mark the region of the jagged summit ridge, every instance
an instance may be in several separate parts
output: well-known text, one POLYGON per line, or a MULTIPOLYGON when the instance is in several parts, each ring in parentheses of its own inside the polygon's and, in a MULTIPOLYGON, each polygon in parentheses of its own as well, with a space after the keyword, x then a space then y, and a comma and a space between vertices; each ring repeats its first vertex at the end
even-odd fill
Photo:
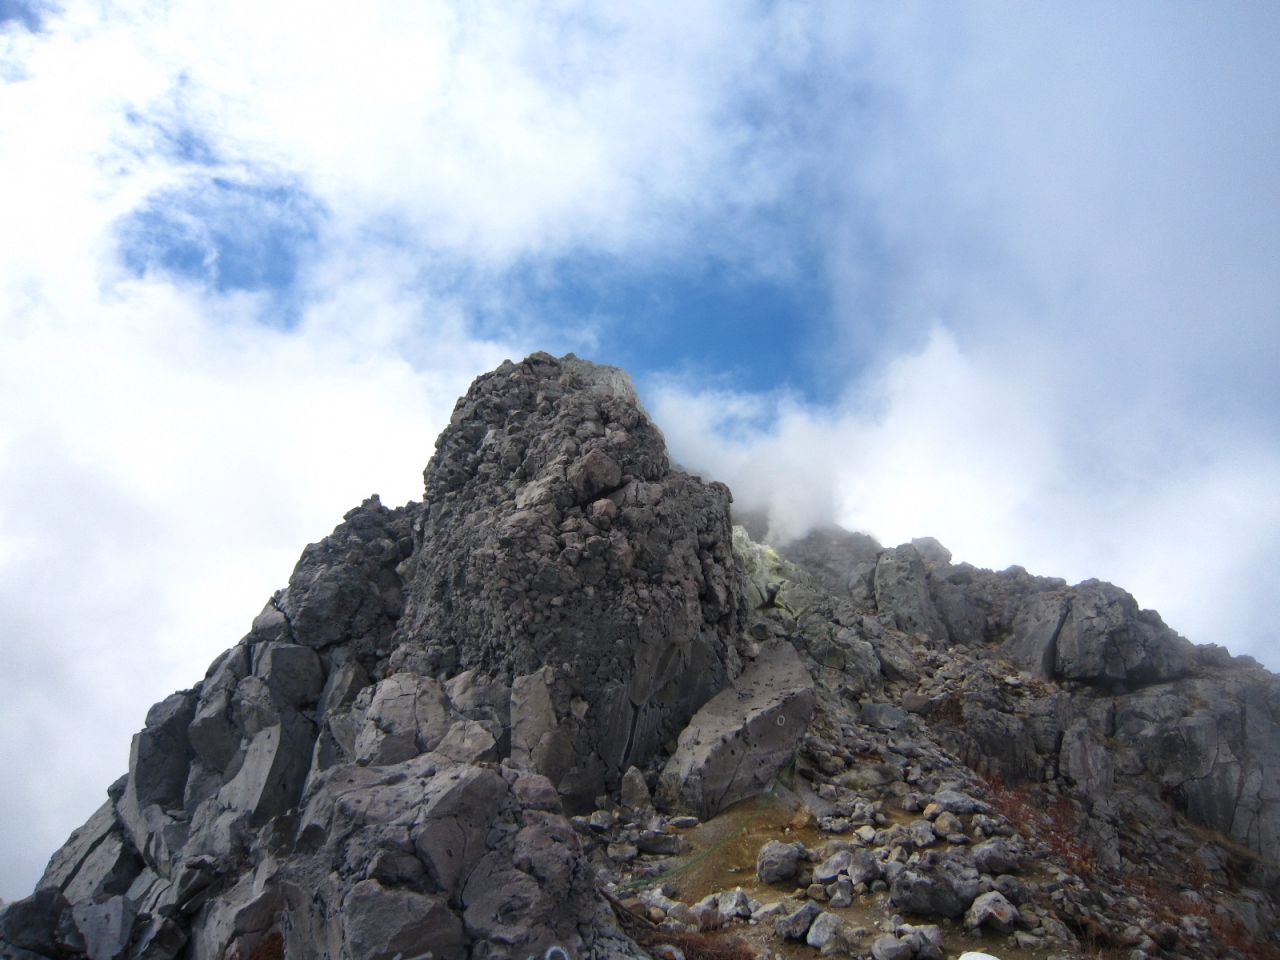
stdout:
POLYGON ((964 948, 962 928, 919 922, 943 916, 1011 938, 1003 947, 1081 955, 1082 941, 1173 957, 1227 956, 1243 942, 1258 957, 1274 936, 1280 838, 1280 681, 1251 661, 1187 642, 1116 586, 972 568, 928 537, 887 549, 866 535, 832 528, 771 548, 756 517, 732 516, 729 489, 678 470, 623 370, 540 353, 482 375, 459 402, 424 473, 424 501, 389 510, 373 496, 303 553, 288 583, 197 685, 154 706, 105 805, 55 853, 35 895, 0 911, 2 960, 200 960, 482 958, 671 956, 672 937, 728 923, 765 952, 790 937, 827 952, 933 959, 964 948), (666 876, 732 802, 772 791, 807 839, 781 832, 761 848, 753 881, 725 860, 721 886, 702 900, 667 883, 628 899, 633 884, 666 876), (883 911, 876 931, 854 926, 847 911, 883 911))

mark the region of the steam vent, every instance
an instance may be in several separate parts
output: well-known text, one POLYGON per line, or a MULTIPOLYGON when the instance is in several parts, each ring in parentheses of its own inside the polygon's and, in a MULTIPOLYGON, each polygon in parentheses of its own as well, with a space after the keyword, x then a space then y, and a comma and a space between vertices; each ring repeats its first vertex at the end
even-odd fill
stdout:
POLYGON ((153 707, 102 807, 55 852, 33 896, 0 908, 2 960, 582 960, 745 960, 833 956, 936 960, 974 950, 1001 958, 1280 957, 1275 910, 1280 878, 1280 680, 1250 659, 1185 640, 1118 586, 972 568, 928 537, 887 549, 867 535, 828 527, 786 544, 765 544, 762 517, 733 511, 730 489, 678 470, 623 370, 539 353, 479 377, 460 401, 425 470, 424 500, 390 510, 373 497, 349 512, 329 536, 306 547, 287 585, 199 681, 153 707))

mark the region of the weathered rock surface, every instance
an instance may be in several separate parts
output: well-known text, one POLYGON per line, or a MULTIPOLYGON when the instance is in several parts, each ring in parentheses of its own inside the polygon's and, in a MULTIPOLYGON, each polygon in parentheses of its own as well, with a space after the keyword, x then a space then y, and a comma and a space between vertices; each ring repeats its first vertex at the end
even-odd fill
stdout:
POLYGON ((671 470, 662 436, 641 408, 627 374, 575 359, 536 354, 520 365, 508 364, 478 379, 458 405, 426 471, 426 504, 415 528, 406 610, 397 627, 397 660, 426 675, 470 669, 515 682, 540 670, 553 710, 553 727, 527 745, 535 765, 566 794, 588 800, 616 783, 628 766, 645 764, 659 746, 677 735, 695 711, 742 669, 735 639, 741 627, 741 587, 731 543, 728 489, 671 470))
POLYGON ((676 751, 665 766, 659 784, 659 797, 670 806, 689 810, 705 820, 734 802, 766 791, 792 759, 813 711, 813 681, 791 643, 775 642, 763 648, 732 686, 716 695, 697 712, 680 735, 676 751))

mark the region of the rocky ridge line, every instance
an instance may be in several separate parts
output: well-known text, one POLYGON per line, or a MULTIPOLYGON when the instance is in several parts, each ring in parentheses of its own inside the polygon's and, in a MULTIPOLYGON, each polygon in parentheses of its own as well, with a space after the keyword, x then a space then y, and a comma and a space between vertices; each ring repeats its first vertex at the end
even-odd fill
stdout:
POLYGON ((695 935, 737 929, 761 953, 797 939, 824 953, 931 958, 993 935, 1008 956, 1075 956, 1092 946, 1170 957, 1260 956, 1274 944, 1280 832, 1280 680, 1249 660, 1185 641, 1119 588, 958 565, 931 539, 886 549, 867 536, 829 529, 774 550, 746 514, 732 527, 729 490, 671 468, 662 439, 621 370, 538 353, 479 378, 458 405, 425 473, 426 500, 390 511, 373 498, 349 513, 330 537, 306 548, 288 584, 197 686, 155 705, 106 804, 54 855, 35 895, 0 911, 0 956, 8 960, 175 960, 454 957, 631 957, 708 949, 695 935), (784 825, 753 859, 751 890, 720 889, 684 904, 677 869, 726 807, 766 790, 795 762, 778 800, 815 840, 800 844, 784 825), (656 881, 637 899, 629 884, 656 881))

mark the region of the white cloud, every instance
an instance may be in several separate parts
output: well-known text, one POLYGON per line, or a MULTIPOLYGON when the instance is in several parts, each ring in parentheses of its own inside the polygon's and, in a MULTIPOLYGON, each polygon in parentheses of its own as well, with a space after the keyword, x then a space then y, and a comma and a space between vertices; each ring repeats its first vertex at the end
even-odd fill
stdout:
POLYGON ((1206 460, 1148 459, 1148 448, 1122 429, 1080 441, 1081 422, 1062 415, 1070 400, 1049 377, 1007 363, 1007 355, 962 351, 950 332, 937 327, 921 350, 895 357, 832 408, 812 408, 796 400, 701 390, 671 379, 654 388, 651 405, 678 463, 728 483, 740 508, 769 511, 771 536, 783 541, 829 522, 870 533, 887 546, 934 535, 961 560, 998 570, 1017 563, 1038 574, 1079 581, 1094 577, 1118 583, 1195 642, 1215 642, 1278 667, 1270 610, 1275 559, 1280 547, 1280 457, 1274 449, 1220 444, 1206 460))

